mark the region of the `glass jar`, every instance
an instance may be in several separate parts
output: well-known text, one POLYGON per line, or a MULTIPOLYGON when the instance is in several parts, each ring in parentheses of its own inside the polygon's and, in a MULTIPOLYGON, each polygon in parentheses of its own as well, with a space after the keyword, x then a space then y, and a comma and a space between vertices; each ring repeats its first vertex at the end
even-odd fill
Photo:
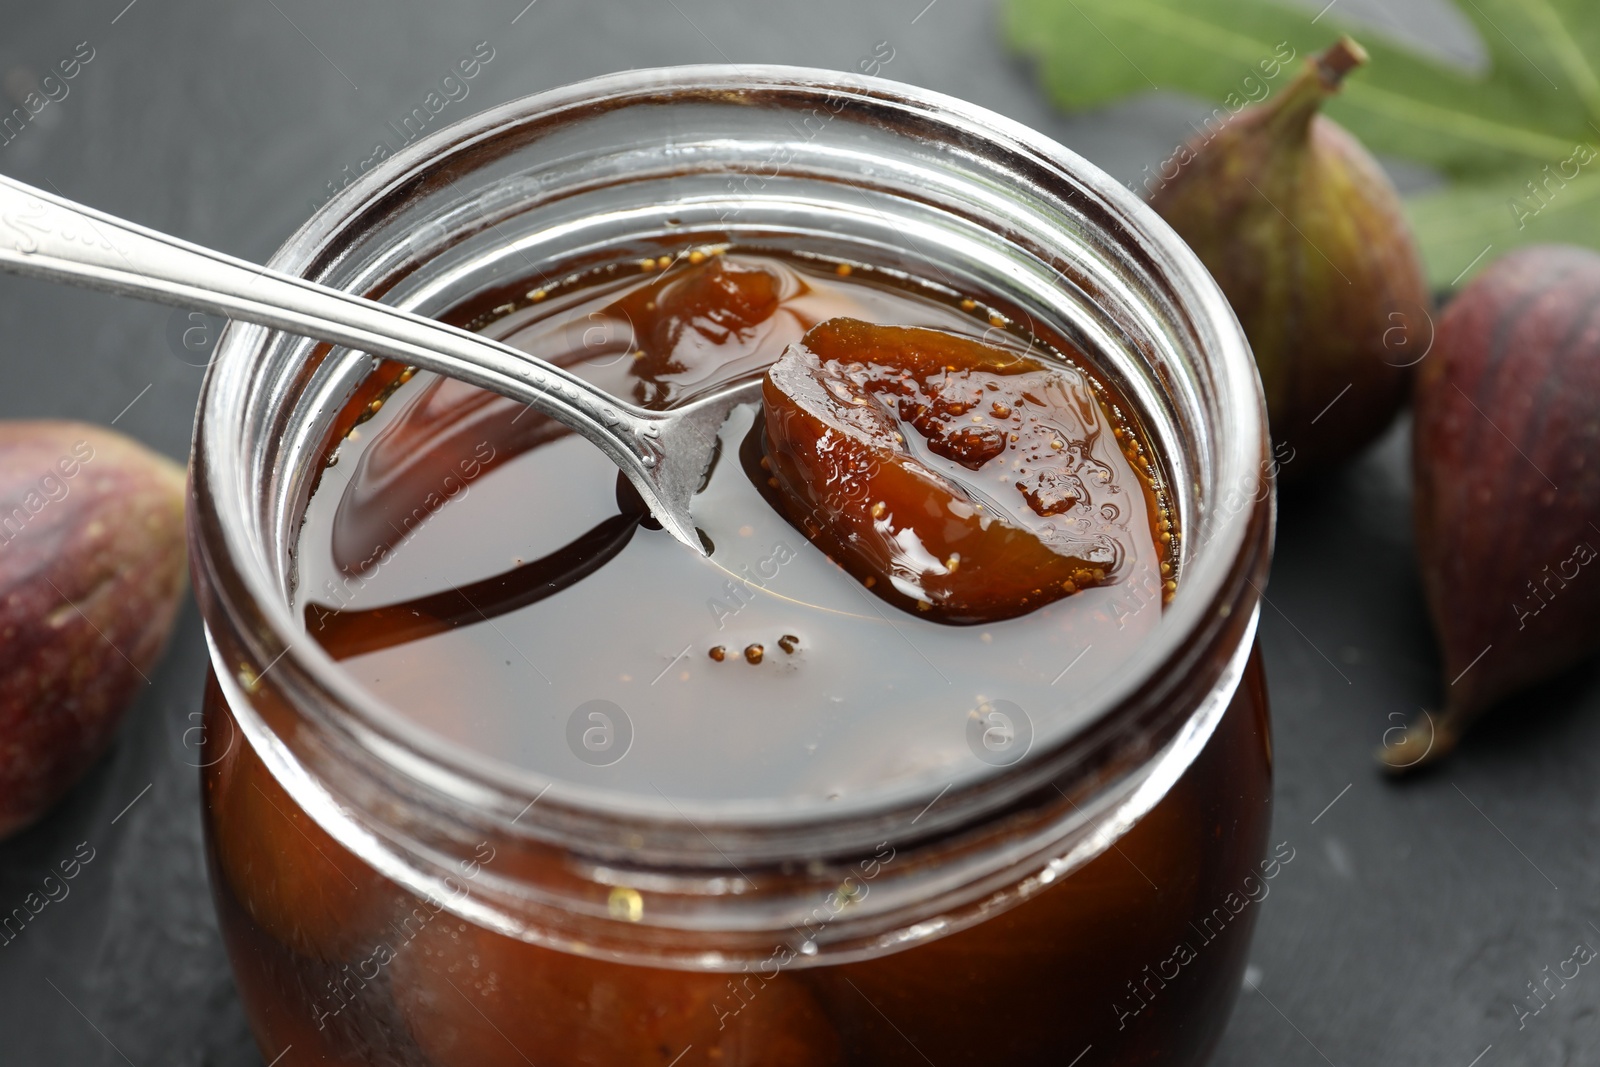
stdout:
POLYGON ((1202 1063, 1220 1035, 1240 981, 1259 898, 1290 853, 1266 854, 1271 789, 1269 718, 1254 629, 1272 534, 1272 478, 1262 400, 1250 351, 1220 291, 1174 233, 1127 191, 1068 150, 1006 119, 948 97, 880 80, 790 67, 688 67, 613 75, 510 103, 433 134, 372 169, 318 212, 271 262, 277 269, 434 315, 544 270, 648 251, 681 234, 769 241, 958 285, 1075 341, 1134 407, 1165 467, 1180 534, 1181 583, 1152 633, 1123 668, 1073 694, 1073 728, 1033 731, 1030 743, 942 784, 904 780, 827 807, 654 801, 542 776, 451 745, 395 714, 335 663, 291 612, 296 537, 334 416, 375 366, 367 356, 236 323, 225 330, 203 391, 192 457, 191 557, 211 650, 204 778, 207 841, 216 902, 246 1010, 267 1061, 295 1063, 698 1065, 1202 1063))

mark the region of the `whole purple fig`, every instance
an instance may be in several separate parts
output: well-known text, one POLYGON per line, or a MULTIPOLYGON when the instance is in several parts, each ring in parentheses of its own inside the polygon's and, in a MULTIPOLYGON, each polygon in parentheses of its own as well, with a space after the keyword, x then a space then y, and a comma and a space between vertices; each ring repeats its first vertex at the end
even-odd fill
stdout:
POLYGON ((1457 296, 1440 319, 1433 352, 1418 368, 1414 423, 1415 530, 1423 584, 1443 654, 1444 708, 1378 754, 1394 770, 1425 764, 1449 751, 1467 726, 1496 703, 1600 650, 1600 299, 1600 254, 1584 249, 1546 246, 1520 250, 1495 262, 1457 296))
POLYGON ((180 466, 115 432, 83 424, 39 421, 0 423, 0 839, 30 824, 59 800, 105 749, 127 705, 143 685, 165 645, 185 581, 184 472, 180 466))
POLYGON ((1150 203, 1200 256, 1227 296, 1251 343, 1263 382, 1273 436, 1295 451, 1283 474, 1295 478, 1345 459, 1388 427, 1405 398, 1408 366, 1426 346, 1432 306, 1426 277, 1398 195, 1379 165, 1351 134, 1321 114, 1319 109, 1367 54, 1346 37, 1312 60, 1278 97, 1247 108, 1187 143, 1171 161, 1179 171, 1153 192, 1150 203))

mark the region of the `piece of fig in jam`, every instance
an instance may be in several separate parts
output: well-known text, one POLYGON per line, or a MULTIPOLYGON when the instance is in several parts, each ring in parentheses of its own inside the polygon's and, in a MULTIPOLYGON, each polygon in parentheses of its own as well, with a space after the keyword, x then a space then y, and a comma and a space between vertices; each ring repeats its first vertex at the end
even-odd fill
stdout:
POLYGON ((753 350, 775 324, 773 320, 785 301, 799 295, 804 285, 795 275, 783 276, 760 265, 714 255, 697 264, 665 273, 659 281, 628 293, 605 309, 607 315, 630 323, 637 348, 631 370, 638 379, 634 397, 646 407, 662 406, 683 390, 727 365, 730 344, 753 350))
POLYGON ((1047 365, 1026 354, 939 330, 878 325, 836 317, 813 328, 771 367, 764 383, 765 453, 777 502, 792 524, 883 599, 945 623, 974 624, 1020 616, 1077 590, 1114 581, 1125 558, 1127 495, 1143 487, 1117 484, 1120 456, 1114 434, 1087 379, 1068 365, 1047 365))

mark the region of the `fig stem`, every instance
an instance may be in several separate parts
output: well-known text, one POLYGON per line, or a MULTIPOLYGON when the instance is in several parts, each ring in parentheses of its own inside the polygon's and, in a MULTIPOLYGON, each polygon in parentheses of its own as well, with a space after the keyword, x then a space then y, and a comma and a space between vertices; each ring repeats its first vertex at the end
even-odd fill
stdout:
POLYGON ((1438 716, 1428 715, 1423 723, 1409 727, 1400 743, 1391 746, 1387 742, 1377 750, 1376 757, 1385 770, 1396 776, 1403 775, 1434 763, 1455 748, 1460 735, 1454 716, 1448 712, 1438 716))
POLYGON ((1314 67, 1326 92, 1331 93, 1339 91, 1346 73, 1368 62, 1369 56, 1365 49, 1348 35, 1342 37, 1320 55, 1313 60, 1314 67))
POLYGON ((1309 57, 1301 74, 1289 84, 1276 103, 1264 105, 1270 109, 1268 124, 1284 132, 1287 144, 1299 143, 1299 139, 1290 137, 1291 132, 1304 134, 1326 99, 1339 91, 1347 73, 1368 61, 1366 50, 1350 37, 1343 36, 1320 55, 1309 57))

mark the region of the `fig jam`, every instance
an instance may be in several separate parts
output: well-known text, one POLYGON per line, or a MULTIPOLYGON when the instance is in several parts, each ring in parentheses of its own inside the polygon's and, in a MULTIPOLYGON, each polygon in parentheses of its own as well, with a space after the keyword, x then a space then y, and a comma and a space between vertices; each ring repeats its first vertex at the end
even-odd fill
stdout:
MULTIPOLYGON (((1029 511, 1011 453, 999 458, 1003 480, 924 450, 917 460, 973 483, 964 500, 995 511, 1028 512, 1016 544, 994 544, 997 560, 971 559, 957 577, 1032 580, 1044 559, 1054 560, 1048 595, 977 631, 940 624, 960 606, 932 605, 902 579, 903 560, 878 575, 840 551, 835 521, 797 521, 774 496, 758 411, 738 410, 724 429, 722 452, 693 511, 715 551, 698 560, 654 529, 610 462, 593 446, 524 406, 433 375, 394 373, 392 390, 357 397, 304 516, 296 604, 310 632, 363 684, 426 729, 470 749, 557 778, 582 770, 584 781, 647 796, 699 799, 829 799, 916 780, 939 786, 973 764, 963 724, 976 707, 1000 698, 1026 709, 1039 736, 1076 726, 1072 693, 1107 678, 1158 622, 1176 541, 1159 496, 1160 477, 1126 411, 1068 346, 1007 328, 996 311, 914 282, 778 256, 696 249, 675 258, 601 268, 556 287, 493 295, 455 318, 650 407, 666 407, 763 371, 812 328, 842 316, 999 341, 1057 366, 1079 423, 1070 440, 1097 495, 1069 513, 1042 517, 1029 511), (628 757, 590 771, 571 757, 568 714, 596 699, 623 710, 637 739, 628 757), (1058 556, 1034 536, 1045 525, 1077 547, 1058 556), (716 661, 716 646, 742 653, 716 661)), ((849 496, 873 486, 842 485, 831 514, 850 511, 849 496)), ((863 497, 855 513, 868 518, 880 501, 863 497)), ((901 499, 897 513, 928 505, 901 499)))
MULTIPOLYGON (((765 408, 735 411, 693 513, 713 552, 698 559, 660 531, 602 453, 541 414, 460 383, 380 363, 339 413, 299 536, 294 607, 315 639, 364 687, 443 744, 519 771, 636 798, 825 810, 976 778, 997 764, 969 726, 1002 701, 1024 717, 1034 746, 1087 725, 1078 694, 1114 676, 1155 627, 1178 582, 1179 538, 1163 485, 1165 474, 1133 411, 1067 337, 1045 335, 975 294, 870 268, 760 249, 706 245, 499 289, 444 317, 540 356, 647 408, 668 408, 807 351, 815 363, 768 376, 765 408)), ((847 962, 798 958, 702 972, 618 962, 511 938, 406 891, 345 850, 284 792, 245 742, 216 684, 208 690, 207 829, 219 910, 252 1025, 268 1061, 342 1064, 722 1067, 1200 1063, 1222 1033, 1255 914, 1230 907, 1262 856, 1271 799, 1267 707, 1256 655, 1211 739, 1166 795, 1107 851, 1014 906, 949 935, 847 962)), ((615 890, 613 915, 646 907, 638 891, 615 890)))
POLYGON ((970 624, 1012 618, 1094 585, 1149 577, 1148 525, 1123 517, 1134 505, 1125 489, 1141 479, 1116 446, 1129 432, 1111 429, 1087 380, 1072 368, 1048 367, 1024 353, 947 332, 839 318, 819 324, 786 351, 765 377, 763 396, 768 497, 813 541, 885 599, 914 607, 940 621, 970 624))

